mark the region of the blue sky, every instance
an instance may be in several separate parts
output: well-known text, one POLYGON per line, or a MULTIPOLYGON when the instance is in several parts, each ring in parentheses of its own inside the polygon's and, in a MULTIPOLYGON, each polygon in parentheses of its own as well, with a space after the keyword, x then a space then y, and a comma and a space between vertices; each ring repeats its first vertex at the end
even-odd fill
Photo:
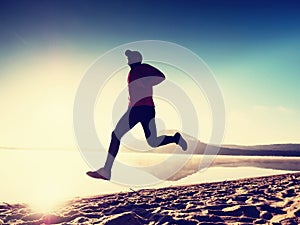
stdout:
MULTIPOLYGON (((215 74, 217 80, 223 92, 228 115, 228 129, 226 142, 243 144, 277 142, 300 142, 300 138, 296 131, 299 124, 300 106, 299 102, 300 96, 299 86, 300 80, 300 1, 175 1, 85 1, 6 1, 2 0, 0 10, 0 64, 2 68, 0 72, 1 87, 14 84, 7 84, 7 80, 14 82, 21 77, 26 80, 25 73, 11 73, 25 64, 29 67, 35 67, 36 59, 44 58, 52 52, 61 52, 64 58, 73 57, 82 60, 82 72, 93 60, 106 51, 121 44, 133 41, 148 39, 155 39, 175 42, 190 49, 201 57, 209 66, 215 74), (248 121, 262 125, 260 129, 267 133, 275 129, 279 131, 271 136, 260 134, 255 134, 255 129, 244 134, 254 138, 234 138, 240 131, 242 124, 247 125, 248 121), (237 116, 241 121, 234 120, 237 116)), ((8 96, 17 93, 7 91, 8 96)), ((8 141, 3 144, 15 144, 8 141)), ((79 78, 82 73, 77 73, 79 78)))

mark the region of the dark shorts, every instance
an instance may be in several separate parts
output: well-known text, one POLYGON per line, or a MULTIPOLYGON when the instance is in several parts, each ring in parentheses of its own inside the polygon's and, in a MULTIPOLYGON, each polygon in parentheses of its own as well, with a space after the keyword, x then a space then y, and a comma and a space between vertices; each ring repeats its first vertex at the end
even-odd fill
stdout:
POLYGON ((114 131, 117 136, 119 139, 127 132, 135 126, 136 124, 140 122, 144 130, 146 138, 147 138, 152 134, 156 136, 155 114, 155 107, 153 106, 132 106, 134 107, 129 107, 125 114, 123 115, 117 124, 115 129, 114 131))

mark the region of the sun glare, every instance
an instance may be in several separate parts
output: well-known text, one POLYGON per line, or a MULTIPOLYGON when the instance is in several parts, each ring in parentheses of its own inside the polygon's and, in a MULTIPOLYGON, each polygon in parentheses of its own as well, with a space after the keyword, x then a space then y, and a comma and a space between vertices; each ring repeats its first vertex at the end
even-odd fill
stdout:
POLYGON ((66 200, 64 193, 64 190, 58 185, 54 183, 56 182, 50 182, 46 183, 46 182, 35 186, 33 193, 32 201, 30 205, 30 208, 34 211, 41 213, 47 213, 55 211, 62 207, 65 204, 66 200))

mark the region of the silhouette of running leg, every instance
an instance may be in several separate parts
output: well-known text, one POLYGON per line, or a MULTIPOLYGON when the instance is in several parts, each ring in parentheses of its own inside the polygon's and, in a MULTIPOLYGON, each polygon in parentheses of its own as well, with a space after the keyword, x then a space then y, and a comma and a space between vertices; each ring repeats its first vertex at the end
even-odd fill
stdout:
POLYGON ((111 140, 110 144, 109 149, 104 167, 99 169, 96 171, 91 171, 87 172, 88 175, 94 178, 109 180, 110 180, 111 176, 111 169, 118 152, 121 138, 132 128, 139 122, 134 116, 131 116, 132 112, 132 108, 129 108, 126 112, 121 118, 118 122, 114 130, 111 135, 111 140))
POLYGON ((119 150, 120 142, 121 138, 139 122, 141 122, 148 144, 152 147, 156 147, 169 144, 171 143, 175 143, 181 146, 184 151, 188 147, 186 142, 178 132, 173 136, 169 136, 165 135, 157 136, 157 133, 155 119, 155 108, 151 106, 136 106, 128 109, 118 122, 111 136, 111 140, 106 160, 104 167, 99 169, 96 171, 89 171, 87 174, 92 177, 97 178, 103 179, 110 180, 112 166, 119 150))
POLYGON ((111 140, 107 157, 104 167, 107 171, 111 171, 112 165, 116 156, 117 156, 119 149, 121 138, 129 131, 139 122, 136 117, 132 115, 134 113, 134 109, 131 108, 127 110, 127 111, 121 118, 118 122, 114 130, 111 135, 111 140))
POLYGON ((144 112, 144 116, 141 121, 142 126, 144 130, 145 136, 149 145, 152 147, 156 147, 166 145, 172 143, 176 143, 174 136, 169 136, 165 135, 157 136, 157 132, 155 120, 155 111, 154 107, 148 107, 147 111, 144 112))
POLYGON ((172 136, 165 135, 157 136, 157 132, 155 120, 155 108, 153 107, 149 107, 145 106, 142 110, 143 111, 138 114, 143 116, 140 120, 141 123, 143 127, 144 131, 148 144, 152 147, 157 147, 165 145, 172 143, 175 143, 180 146, 183 150, 187 150, 187 143, 181 135, 181 134, 177 132, 172 136))

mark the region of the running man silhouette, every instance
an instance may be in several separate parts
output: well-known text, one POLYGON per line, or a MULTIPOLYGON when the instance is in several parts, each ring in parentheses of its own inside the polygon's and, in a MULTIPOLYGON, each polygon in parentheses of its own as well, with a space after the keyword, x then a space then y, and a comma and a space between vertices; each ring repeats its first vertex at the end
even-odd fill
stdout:
POLYGON ((90 171, 86 174, 92 177, 106 180, 110 180, 111 176, 111 169, 118 152, 121 138, 138 123, 141 123, 148 143, 151 147, 156 147, 173 143, 175 143, 180 146, 183 150, 187 150, 187 143, 180 133, 176 132, 173 136, 165 136, 167 135, 157 136, 157 133, 155 121, 155 107, 152 95, 153 95, 153 87, 166 79, 163 73, 154 67, 148 64, 142 63, 142 56, 140 52, 136 51, 126 50, 125 54, 128 60, 128 64, 131 69, 128 75, 129 104, 128 109, 118 122, 114 130, 111 135, 111 140, 108 153, 104 167, 101 168, 95 171, 90 171))

